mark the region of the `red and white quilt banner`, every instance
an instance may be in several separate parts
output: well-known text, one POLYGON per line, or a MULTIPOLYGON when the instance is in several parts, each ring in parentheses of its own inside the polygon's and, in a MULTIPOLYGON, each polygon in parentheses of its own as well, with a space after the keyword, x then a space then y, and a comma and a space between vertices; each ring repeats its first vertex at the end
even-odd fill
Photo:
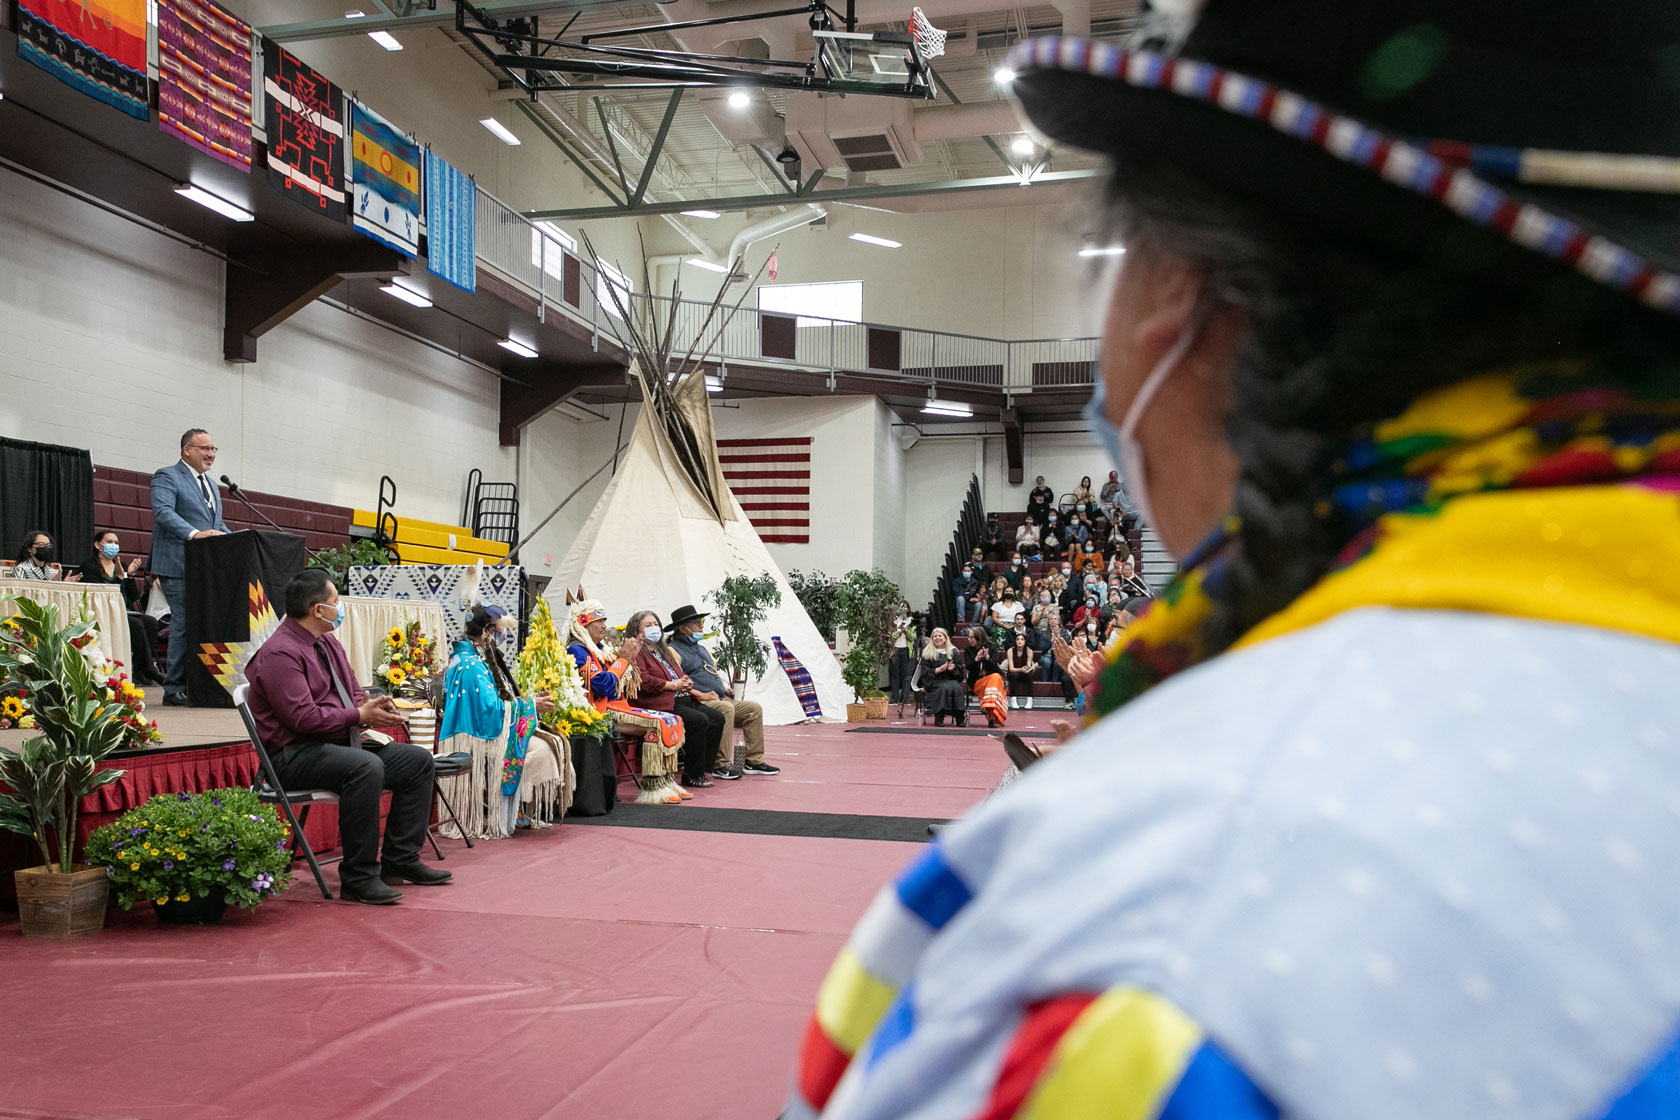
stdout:
POLYGON ((809 544, 811 436, 779 439, 718 439, 720 463, 727 483, 764 543, 809 544))

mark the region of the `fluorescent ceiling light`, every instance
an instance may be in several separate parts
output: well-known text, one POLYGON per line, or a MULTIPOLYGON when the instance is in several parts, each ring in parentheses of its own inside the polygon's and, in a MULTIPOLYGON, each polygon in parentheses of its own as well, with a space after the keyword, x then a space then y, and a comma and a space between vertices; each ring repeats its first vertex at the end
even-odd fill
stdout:
POLYGON ((517 146, 521 144, 520 139, 507 128, 493 118, 480 119, 479 123, 505 143, 511 146, 517 146))
POLYGON ((429 308, 433 306, 432 301, 423 295, 393 282, 381 286, 379 290, 414 306, 421 308, 429 308))
POLYGON ((523 358, 538 358, 538 352, 529 346, 509 338, 498 341, 498 346, 523 358))
POLYGON ((720 378, 714 375, 707 375, 705 381, 708 394, 714 394, 722 392, 723 388, 723 384, 720 378))
POLYGON ((1025 135, 1019 135, 1011 142, 1011 149, 1015 154, 1024 156, 1033 154, 1036 147, 1033 141, 1025 135))
POLYGON ((681 215, 708 220, 720 218, 720 212, 702 209, 681 211, 681 215))
POLYGON ((176 188, 175 193, 237 222, 249 222, 255 219, 252 213, 194 186, 189 185, 176 188))
POLYGON ((994 72, 993 78, 996 83, 1002 85, 1007 85, 1013 82, 1017 75, 1014 70, 1006 67, 1002 67, 994 72))
POLYGON ((727 274, 730 270, 728 266, 716 264, 703 258, 689 258, 685 263, 710 271, 722 274, 727 274))
POLYGON ((1123 255, 1126 250, 1122 244, 1117 246, 1095 247, 1082 248, 1077 254, 1081 257, 1089 258, 1091 257, 1123 255))
POLYGON ((369 33, 369 37, 388 51, 401 51, 404 47, 395 37, 385 30, 379 30, 369 33))
POLYGON ((745 109, 750 105, 751 101, 750 95, 746 92, 737 90, 728 96, 727 103, 732 109, 745 109))
POLYGON ((925 414, 954 417, 971 418, 973 414, 972 407, 965 403, 953 402, 929 401, 920 411, 925 414))
POLYGON ((345 18, 352 19, 365 18, 365 12, 359 9, 352 9, 345 12, 345 18))
POLYGON ((888 248, 897 248, 902 246, 900 242, 863 233, 854 233, 849 236, 851 240, 888 248))

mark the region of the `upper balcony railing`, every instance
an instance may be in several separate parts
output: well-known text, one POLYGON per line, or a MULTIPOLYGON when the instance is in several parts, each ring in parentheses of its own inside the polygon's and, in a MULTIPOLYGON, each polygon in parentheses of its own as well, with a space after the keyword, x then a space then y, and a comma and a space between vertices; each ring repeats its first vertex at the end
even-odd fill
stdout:
MULTIPOLYGON (((721 365, 776 365, 817 373, 846 373, 927 386, 994 390, 1011 394, 1091 385, 1098 352, 1097 338, 1002 340, 926 329, 777 314, 744 305, 731 317, 726 302, 699 338, 711 304, 683 299, 676 310, 674 352, 679 356, 691 348, 721 365)), ((477 194, 477 263, 536 298, 541 316, 556 312, 590 328, 596 339, 626 336, 615 306, 598 298, 604 289, 594 267, 480 187, 477 194)), ((671 297, 635 292, 627 302, 632 314, 663 327, 671 318, 671 297)))

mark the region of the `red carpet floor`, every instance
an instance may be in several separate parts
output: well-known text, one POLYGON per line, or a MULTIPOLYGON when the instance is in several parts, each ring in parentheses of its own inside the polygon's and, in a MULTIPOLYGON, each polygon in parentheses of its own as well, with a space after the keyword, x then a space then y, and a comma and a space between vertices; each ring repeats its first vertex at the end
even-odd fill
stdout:
MULTIPOLYGON (((21 938, 13 916, 0 921, 0 1117, 345 1120, 380 1117, 498 1120, 569 1117, 770 1120, 782 1109, 797 1043, 822 974, 875 891, 915 854, 904 842, 572 824, 466 849, 445 840, 452 885, 409 889, 397 908, 322 901, 305 870, 283 897, 254 914, 233 910, 219 926, 160 928, 149 911, 112 911, 102 935, 64 944, 21 938)), ((783 774, 719 784, 670 814, 702 807, 909 817, 956 816, 981 800, 1005 766, 1000 746, 983 736, 859 735, 838 726, 771 728, 767 753, 783 774)), ((1012 725, 1047 727, 1050 713, 1015 713, 1012 725)))

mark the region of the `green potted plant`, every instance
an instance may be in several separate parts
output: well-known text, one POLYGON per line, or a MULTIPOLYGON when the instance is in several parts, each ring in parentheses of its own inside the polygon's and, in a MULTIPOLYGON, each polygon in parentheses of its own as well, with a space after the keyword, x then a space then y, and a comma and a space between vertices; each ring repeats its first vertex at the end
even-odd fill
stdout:
POLYGON ((834 642, 836 634, 836 598, 838 582, 820 570, 814 570, 808 574, 796 569, 787 573, 787 581, 821 636, 830 643, 834 642))
POLYGON ((131 735, 131 706, 108 691, 109 665, 94 666, 82 648, 95 644, 97 625, 86 619, 61 628, 56 607, 21 598, 9 601, 16 614, 0 623, 0 689, 25 709, 39 734, 24 742, 17 753, 0 750, 0 779, 10 790, 0 794, 0 826, 31 836, 41 851, 43 865, 14 872, 22 930, 26 935, 66 938, 97 932, 102 926, 109 893, 105 867, 74 864, 77 811, 82 797, 122 777, 123 771, 98 766, 131 735))
POLYGON ((766 619, 769 610, 781 605, 782 595, 774 577, 767 572, 756 576, 730 576, 704 598, 714 606, 711 615, 719 636, 713 652, 718 666, 727 672, 731 682, 743 682, 763 675, 769 664, 769 646, 757 633, 757 626, 766 619))
POLYGON ((195 794, 160 794, 92 833, 85 851, 90 862, 102 865, 117 890, 119 904, 129 909, 137 902, 151 902, 160 921, 178 923, 217 921, 229 904, 253 909, 288 886, 292 861, 289 829, 272 806, 264 803, 250 789, 232 788, 195 794))
POLYGON ((308 566, 326 569, 341 595, 351 593, 348 584, 348 571, 355 566, 383 566, 395 563, 396 558, 389 547, 369 538, 358 538, 344 545, 318 551, 309 558, 308 566))
POLYGON ((902 598, 898 586, 879 569, 869 571, 855 570, 848 572, 837 586, 835 598, 836 618, 847 633, 851 644, 842 661, 842 677, 853 690, 858 702, 848 706, 848 721, 854 721, 854 709, 859 709, 864 719, 884 719, 886 715, 886 696, 879 688, 892 647, 892 616, 902 598))

